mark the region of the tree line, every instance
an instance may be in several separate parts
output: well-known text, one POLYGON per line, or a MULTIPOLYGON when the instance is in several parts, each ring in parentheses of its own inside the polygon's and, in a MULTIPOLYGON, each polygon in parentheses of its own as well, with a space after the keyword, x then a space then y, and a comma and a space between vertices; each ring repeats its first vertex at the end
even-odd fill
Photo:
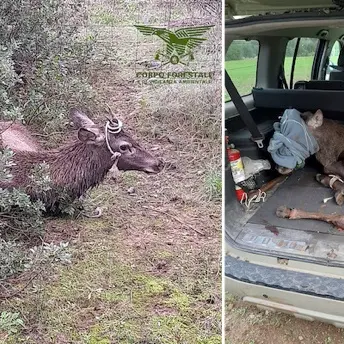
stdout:
MULTIPOLYGON (((226 53, 226 61, 235 60, 249 59, 257 57, 259 52, 259 42, 256 40, 247 41, 243 40, 237 40, 232 42, 226 53)), ((299 46, 297 56, 310 56, 314 54, 317 46, 318 40, 314 38, 301 38, 299 46)), ((295 38, 288 42, 286 52, 286 57, 292 57, 294 54, 297 39, 295 38)))

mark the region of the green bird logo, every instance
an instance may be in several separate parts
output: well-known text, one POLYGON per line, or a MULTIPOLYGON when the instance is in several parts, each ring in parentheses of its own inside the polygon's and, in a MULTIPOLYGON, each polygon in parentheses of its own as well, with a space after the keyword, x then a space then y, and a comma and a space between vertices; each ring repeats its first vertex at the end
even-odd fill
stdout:
POLYGON ((159 49, 155 55, 155 60, 161 61, 163 66, 169 63, 175 65, 179 63, 187 65, 189 61, 194 60, 193 49, 198 46, 206 40, 206 38, 202 38, 202 35, 215 25, 206 26, 181 28, 174 31, 168 29, 162 28, 139 25, 134 25, 143 35, 148 36, 156 35, 166 43, 166 51, 162 53, 159 49))

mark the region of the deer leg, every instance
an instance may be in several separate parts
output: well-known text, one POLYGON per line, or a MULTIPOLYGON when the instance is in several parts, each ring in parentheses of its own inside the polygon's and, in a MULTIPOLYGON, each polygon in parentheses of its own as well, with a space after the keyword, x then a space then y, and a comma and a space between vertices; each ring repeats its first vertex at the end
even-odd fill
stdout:
POLYGON ((342 206, 344 203, 344 190, 340 191, 335 192, 335 200, 337 204, 337 205, 342 206))
MULTIPOLYGON (((117 163, 118 163, 120 156, 121 158, 121 153, 117 152, 115 152, 111 158, 113 162, 113 164, 110 170, 109 171, 111 178, 115 179, 116 181, 117 174, 119 171, 117 167, 117 163)), ((102 209, 99 207, 97 207, 94 212, 94 214, 91 214, 91 215, 84 212, 81 214, 89 218, 98 218, 102 216, 102 209)))
POLYGON ((285 206, 280 206, 276 211, 277 217, 291 219, 312 219, 317 220, 324 221, 333 225, 340 231, 344 230, 344 215, 336 215, 326 214, 318 212, 309 212, 298 209, 292 209, 285 206))
POLYGON ((320 183, 325 186, 333 189, 335 193, 335 200, 338 206, 339 204, 340 206, 344 204, 344 183, 337 179, 337 180, 329 176, 320 174, 316 174, 316 180, 320 183))
POLYGON ((337 161, 333 163, 324 167, 324 173, 327 174, 331 174, 336 175, 343 179, 344 179, 344 162, 342 161, 337 161))
POLYGON ((83 212, 82 214, 86 217, 91 218, 100 218, 102 215, 102 209, 99 207, 97 207, 94 212, 95 213, 91 215, 83 212))
POLYGON ((113 162, 113 164, 110 170, 109 169, 110 177, 111 178, 116 181, 118 177, 119 173, 119 171, 117 166, 120 156, 121 158, 121 153, 117 152, 115 152, 113 156, 111 158, 113 162))

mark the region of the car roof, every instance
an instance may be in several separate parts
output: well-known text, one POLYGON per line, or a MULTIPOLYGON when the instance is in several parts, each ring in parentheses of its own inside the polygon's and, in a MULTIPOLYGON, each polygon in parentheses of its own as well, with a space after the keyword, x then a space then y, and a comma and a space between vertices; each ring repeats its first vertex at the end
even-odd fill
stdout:
POLYGON ((227 16, 227 18, 232 17, 231 19, 237 19, 233 16, 253 15, 264 14, 269 14, 274 13, 279 14, 284 13, 290 11, 300 11, 323 10, 339 9, 340 7, 336 5, 336 1, 340 2, 340 0, 225 0, 225 4, 227 16))

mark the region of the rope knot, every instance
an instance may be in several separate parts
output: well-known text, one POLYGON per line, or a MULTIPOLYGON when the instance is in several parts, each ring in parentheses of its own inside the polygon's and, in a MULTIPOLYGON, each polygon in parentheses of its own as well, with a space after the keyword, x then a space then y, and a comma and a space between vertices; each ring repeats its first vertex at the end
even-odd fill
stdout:
POLYGON ((344 182, 339 176, 335 175, 329 175, 330 179, 331 177, 329 184, 330 188, 333 189, 333 184, 337 181, 342 182, 340 183, 344 183, 344 182))
POLYGON ((247 209, 247 211, 250 207, 252 202, 257 203, 261 202, 259 201, 265 202, 266 194, 265 192, 260 189, 258 189, 258 194, 250 198, 248 198, 248 194, 246 193, 243 194, 241 199, 240 203, 245 205, 247 209))

